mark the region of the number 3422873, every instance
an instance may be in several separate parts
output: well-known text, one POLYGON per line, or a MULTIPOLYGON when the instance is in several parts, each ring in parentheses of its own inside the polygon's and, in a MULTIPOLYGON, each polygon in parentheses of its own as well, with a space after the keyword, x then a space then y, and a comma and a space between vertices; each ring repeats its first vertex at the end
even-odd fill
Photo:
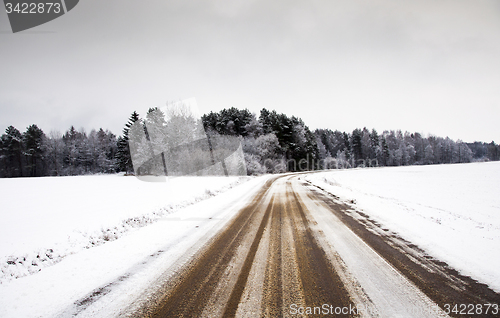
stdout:
POLYGON ((14 4, 10 3, 6 3, 5 5, 7 14, 13 13, 32 14, 55 13, 61 13, 61 3, 20 3, 14 4))
POLYGON ((444 304, 444 311, 448 314, 452 313, 459 315, 476 315, 491 314, 495 315, 499 314, 499 304, 454 304, 456 305, 444 304))

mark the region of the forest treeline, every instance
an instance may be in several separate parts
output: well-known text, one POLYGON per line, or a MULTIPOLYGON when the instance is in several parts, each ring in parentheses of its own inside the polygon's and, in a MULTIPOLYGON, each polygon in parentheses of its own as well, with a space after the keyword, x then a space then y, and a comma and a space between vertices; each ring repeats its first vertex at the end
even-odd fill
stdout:
MULTIPOLYGON (((355 129, 351 132, 334 131, 329 129, 317 129, 312 132, 300 118, 262 109, 258 116, 246 109, 231 108, 203 115, 201 123, 209 136, 220 135, 238 136, 241 140, 248 174, 276 173, 290 171, 377 166, 426 165, 430 164, 463 163, 477 161, 500 161, 500 146, 493 142, 487 143, 483 142, 465 143, 460 140, 454 141, 447 137, 423 136, 419 133, 414 133, 390 130, 379 133, 374 129, 355 129)), ((17 177, 60 176, 124 172, 133 173, 132 163, 128 146, 128 132, 134 122, 144 120, 134 111, 123 129, 122 135, 117 136, 108 130, 100 129, 87 132, 83 129, 78 130, 71 126, 64 134, 53 131, 46 135, 35 123, 22 132, 12 126, 7 127, 0 139, 0 177, 17 177)))
POLYGON ((241 136, 247 167, 249 173, 270 173, 303 170, 381 166, 419 165, 453 163, 465 163, 475 161, 496 161, 500 159, 500 146, 492 142, 488 144, 483 142, 466 143, 436 136, 423 136, 419 133, 413 133, 390 130, 379 133, 374 129, 356 129, 349 133, 324 129, 316 129, 313 133, 300 118, 262 109, 258 118, 247 110, 231 108, 216 113, 212 112, 202 117, 207 132, 241 136))

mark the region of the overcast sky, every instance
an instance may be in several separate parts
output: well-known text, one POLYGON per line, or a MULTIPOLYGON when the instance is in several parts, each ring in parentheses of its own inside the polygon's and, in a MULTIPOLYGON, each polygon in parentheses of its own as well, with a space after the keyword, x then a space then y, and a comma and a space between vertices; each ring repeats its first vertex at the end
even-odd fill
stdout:
POLYGON ((165 0, 132 1, 114 0, 82 0, 74 9, 62 17, 30 30, 12 34, 5 11, 0 11, 0 133, 10 124, 23 131, 34 122, 47 133, 53 130, 65 131, 71 125, 87 129, 104 127, 119 135, 132 110, 144 115, 149 107, 164 106, 166 102, 195 96, 202 114, 230 107, 246 108, 258 114, 263 107, 299 117, 311 128, 327 128, 351 132, 354 128, 399 129, 471 141, 500 141, 500 0, 424 0, 412 1, 390 0, 363 1, 349 0, 294 1, 256 0, 207 1, 165 0))

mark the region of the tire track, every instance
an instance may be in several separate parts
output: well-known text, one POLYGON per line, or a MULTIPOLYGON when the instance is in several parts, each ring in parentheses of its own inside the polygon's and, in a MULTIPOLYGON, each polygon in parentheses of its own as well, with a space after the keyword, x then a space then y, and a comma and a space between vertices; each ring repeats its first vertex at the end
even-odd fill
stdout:
POLYGON ((235 255, 238 247, 246 237, 254 235, 249 239, 254 240, 257 231, 252 232, 244 231, 255 227, 255 223, 260 221, 259 232, 263 231, 266 223, 264 217, 269 217, 270 209, 263 209, 270 185, 269 183, 256 197, 251 204, 242 210, 231 224, 212 242, 201 252, 199 257, 192 262, 176 280, 165 287, 164 295, 150 311, 150 317, 200 317, 204 311, 205 306, 210 300, 223 274, 235 255))
POLYGON ((308 307, 319 309, 323 304, 346 307, 353 304, 339 277, 329 262, 325 253, 316 241, 300 203, 286 177, 272 182, 256 196, 252 203, 240 211, 233 221, 188 264, 180 275, 164 287, 162 297, 147 311, 150 317, 232 317, 236 316, 287 317, 317 316, 320 312, 311 315, 301 314, 308 307), (291 314, 291 305, 295 306, 296 312, 291 314))
MULTIPOLYGON (((295 241, 295 247, 297 251, 297 258, 305 301, 308 307, 320 307, 324 304, 338 308, 350 308, 355 307, 342 281, 330 262, 327 256, 316 240, 309 225, 302 202, 293 190, 289 181, 287 184, 287 190, 290 214, 295 241)), ((309 315, 312 317, 321 316, 321 313, 316 315, 309 315)), ((342 316, 345 317, 351 317, 350 313, 342 316)))
POLYGON ((427 317, 436 307, 435 316, 446 316, 434 302, 397 270, 362 239, 366 233, 362 233, 350 223, 346 226, 345 221, 325 197, 320 197, 299 183, 295 176, 282 176, 270 181, 246 207, 241 210, 227 226, 199 251, 180 273, 168 282, 160 292, 162 296, 141 313, 147 312, 149 317, 314 317, 332 316, 353 317, 427 317), (369 310, 358 312, 359 306, 369 310))
MULTIPOLYGON (((303 187, 308 187, 307 196, 312 200, 328 206, 329 211, 366 243, 438 305, 443 310, 446 305, 465 304, 500 304, 500 294, 495 292, 486 285, 476 281, 469 277, 463 275, 443 262, 432 258, 416 246, 396 236, 388 234, 384 231, 366 215, 360 212, 353 212, 350 206, 340 203, 320 187, 303 183, 303 187)), ((453 317, 463 317, 465 316, 450 311, 449 315, 453 317)), ((487 314, 474 314, 474 317, 487 317, 492 316, 487 314)))

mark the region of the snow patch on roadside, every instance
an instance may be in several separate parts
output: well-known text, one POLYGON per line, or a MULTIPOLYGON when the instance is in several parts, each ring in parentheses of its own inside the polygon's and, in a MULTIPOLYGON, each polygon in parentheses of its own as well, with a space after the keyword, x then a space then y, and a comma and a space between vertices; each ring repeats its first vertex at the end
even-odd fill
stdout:
POLYGON ((330 171, 307 175, 306 180, 318 186, 364 213, 384 227, 422 248, 430 255, 447 263, 464 274, 487 284, 496 291, 500 291, 500 256, 497 252, 500 245, 500 164, 500 162, 425 166, 395 167, 330 171))
POLYGON ((30 179, 26 178, 0 180, 0 187, 5 195, 5 209, 1 212, 0 237, 0 284, 36 273, 59 262, 69 255, 116 240, 131 231, 151 224, 168 215, 181 209, 220 194, 250 179, 250 177, 187 177, 174 178, 165 183, 146 183, 133 178, 114 175, 30 179), (113 193, 123 193, 124 201, 105 194, 101 195, 92 191, 97 182, 101 189, 114 188, 113 193), (31 200, 19 205, 20 194, 30 190, 37 200, 31 200), (78 206, 74 203, 81 201, 81 197, 92 197, 89 201, 78 206), (131 203, 127 201, 133 198, 148 198, 143 202, 131 203), (56 193, 61 193, 70 195, 63 199, 56 193), (68 189, 73 189, 72 193, 64 192, 68 189), (12 228, 16 228, 16 233, 12 233, 12 228), (60 218, 66 219, 62 223, 60 218))

